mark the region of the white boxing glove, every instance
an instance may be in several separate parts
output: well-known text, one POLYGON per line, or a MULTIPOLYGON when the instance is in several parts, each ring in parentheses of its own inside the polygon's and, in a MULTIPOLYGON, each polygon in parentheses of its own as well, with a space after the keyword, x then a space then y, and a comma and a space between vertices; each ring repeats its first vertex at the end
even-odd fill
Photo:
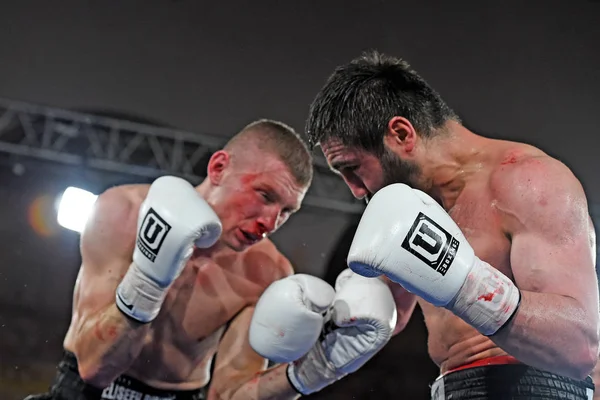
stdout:
POLYGON ((390 340, 396 324, 397 316, 396 306, 391 291, 385 282, 378 278, 365 278, 347 269, 340 274, 336 281, 336 294, 323 335, 308 353, 299 359, 289 364, 287 371, 290 382, 299 393, 306 395, 318 391, 360 368, 378 352, 390 340))
POLYGON ((159 311, 169 286, 180 274, 193 251, 193 247, 208 248, 214 245, 220 236, 222 229, 221 222, 216 214, 190 183, 178 177, 166 176, 154 180, 145 199, 140 208, 138 217, 136 245, 133 255, 133 262, 116 291, 116 305, 123 313, 140 322, 145 323, 152 321, 159 311))
POLYGON ((403 184, 392 184, 378 191, 370 201, 362 217, 354 237, 348 256, 348 265, 354 271, 365 276, 385 275, 408 290, 434 305, 447 308, 485 335, 492 335, 508 322, 515 313, 520 301, 520 292, 511 280, 499 271, 478 258, 457 225, 441 206, 427 194, 403 184))
POLYGON ((316 277, 303 274, 296 274, 274 282, 263 293, 256 305, 249 331, 249 341, 252 348, 260 355, 276 363, 288 362, 299 358, 311 349, 321 333, 324 322, 324 314, 331 306, 335 293, 334 289, 326 282, 316 277))

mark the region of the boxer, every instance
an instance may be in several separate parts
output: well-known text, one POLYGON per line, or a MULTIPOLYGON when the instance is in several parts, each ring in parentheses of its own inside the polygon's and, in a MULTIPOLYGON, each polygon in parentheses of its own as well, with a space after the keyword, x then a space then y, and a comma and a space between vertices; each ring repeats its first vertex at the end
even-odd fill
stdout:
POLYGON ((522 143, 489 139, 468 130, 444 100, 405 61, 372 51, 334 70, 311 104, 306 130, 312 147, 319 144, 331 168, 343 178, 355 197, 370 200, 355 235, 348 257, 349 268, 364 276, 385 276, 406 290, 404 305, 398 303, 399 315, 410 313, 416 300, 425 315, 430 356, 440 368, 440 377, 432 384, 432 399, 503 398, 588 399, 594 390, 589 375, 598 360, 598 286, 595 271, 595 232, 588 212, 586 196, 580 183, 567 166, 536 148, 522 143))
POLYGON ((232 399, 293 398, 298 395, 282 368, 265 371, 268 362, 249 346, 248 332, 255 304, 265 289, 273 282, 294 274, 290 263, 266 237, 277 230, 300 206, 312 178, 311 156, 305 145, 292 129, 277 121, 261 120, 247 126, 209 159, 206 179, 196 188, 180 178, 168 176, 159 178, 150 185, 129 185, 112 188, 100 195, 81 238, 82 263, 75 286, 72 320, 64 341, 64 356, 50 392, 30 399, 145 399, 232 399))

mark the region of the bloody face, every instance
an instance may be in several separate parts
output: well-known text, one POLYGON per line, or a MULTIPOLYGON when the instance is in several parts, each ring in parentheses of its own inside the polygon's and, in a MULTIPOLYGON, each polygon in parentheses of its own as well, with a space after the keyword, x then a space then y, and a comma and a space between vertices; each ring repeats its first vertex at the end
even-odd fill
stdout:
POLYGON ((283 161, 272 155, 264 154, 258 159, 244 160, 247 162, 231 163, 225 172, 216 191, 213 206, 223 224, 222 242, 232 249, 240 251, 256 243, 278 229, 293 213, 299 209, 307 188, 298 184, 283 161))

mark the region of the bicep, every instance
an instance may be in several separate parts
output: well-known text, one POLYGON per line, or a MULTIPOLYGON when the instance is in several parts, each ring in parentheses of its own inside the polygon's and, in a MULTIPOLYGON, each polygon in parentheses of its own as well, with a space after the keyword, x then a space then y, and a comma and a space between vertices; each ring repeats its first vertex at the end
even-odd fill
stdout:
POLYGON ((78 278, 75 285, 74 308, 78 315, 83 316, 94 314, 99 310, 103 309, 115 302, 115 293, 118 285, 122 279, 130 264, 126 262, 117 262, 106 264, 100 266, 96 265, 86 264, 84 259, 82 264, 78 278))
POLYGON ((235 385, 235 389, 246 381, 245 380, 253 375, 266 369, 268 365, 268 361, 254 351, 250 345, 249 340, 249 329, 252 317, 254 311, 254 307, 247 307, 232 321, 221 341, 216 355, 214 373, 212 379, 214 389, 220 392, 231 390, 235 385), (231 380, 239 382, 232 385, 231 380))
MULTIPOLYGON (((253 350, 249 342, 249 330, 255 306, 253 305, 245 308, 232 320, 219 345, 216 356, 211 386, 211 391, 225 397, 232 394, 255 375, 267 369, 268 361, 253 350)), ((274 281, 293 274, 293 268, 288 259, 278 252, 274 245, 265 241, 246 254, 244 261, 247 266, 261 266, 257 269, 262 275, 254 277, 266 287, 274 281)))
POLYGON ((546 232, 525 232, 514 236, 511 251, 511 263, 514 277, 517 284, 521 289, 537 292, 558 294, 574 298, 584 304, 598 304, 597 280, 593 261, 594 257, 590 248, 589 239, 583 235, 563 241, 552 240, 546 232))
POLYGON ((76 281, 74 297, 76 301, 75 308, 79 314, 93 313, 97 310, 102 309, 114 302, 115 290, 132 262, 133 242, 135 235, 135 220, 130 203, 122 194, 109 191, 99 197, 84 231, 82 235, 80 244, 82 260, 82 264, 76 281))
POLYGON ((512 239, 510 259, 512 270, 516 283, 521 289, 535 292, 556 294, 570 297, 576 300, 592 313, 598 314, 598 289, 594 263, 595 258, 593 242, 594 230, 590 222, 585 195, 577 180, 569 174, 557 173, 552 183, 533 182, 532 187, 527 189, 531 194, 526 193, 521 197, 530 201, 515 202, 514 209, 519 222, 511 234, 512 239), (556 186, 561 191, 555 191, 556 186))

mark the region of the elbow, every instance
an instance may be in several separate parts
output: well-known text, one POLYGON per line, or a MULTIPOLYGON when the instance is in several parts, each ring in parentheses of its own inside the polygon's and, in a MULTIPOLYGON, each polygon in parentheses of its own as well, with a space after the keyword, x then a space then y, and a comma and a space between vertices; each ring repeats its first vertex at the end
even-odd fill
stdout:
POLYGON ((100 388, 104 388, 110 385, 111 381, 110 379, 106 379, 106 377, 103 377, 98 367, 93 365, 94 364, 79 363, 78 368, 80 376, 83 382, 94 387, 100 388))
POLYGON ((407 326, 411 319, 416 303, 415 299, 410 306, 406 309, 402 310, 402 309, 398 310, 398 314, 396 324, 392 334, 392 337, 398 334, 404 330, 407 326))
POLYGON ((113 381, 115 377, 109 377, 105 374, 102 374, 99 369, 80 369, 80 376, 84 383, 99 389, 103 389, 109 386, 113 381))
POLYGON ((583 379, 592 373, 598 362, 599 354, 599 339, 596 331, 595 339, 591 342, 588 345, 584 350, 585 357, 580 364, 580 372, 583 379))
POLYGON ((222 389, 224 388, 214 388, 210 387, 207 396, 207 400, 232 400, 234 395, 231 391, 225 390, 222 389))
POLYGON ((408 324, 414 311, 415 307, 417 303, 417 299, 415 295, 407 291, 401 286, 391 281, 387 278, 385 278, 392 293, 396 307, 397 313, 396 324, 393 331, 392 336, 395 336, 404 330, 408 324))
POLYGON ((78 372, 81 379, 86 384, 98 387, 98 376, 97 372, 85 364, 79 362, 78 368, 78 372))
POLYGON ((245 399, 254 398, 255 393, 259 393, 259 379, 262 373, 257 371, 254 375, 249 376, 245 373, 241 374, 233 373, 227 368, 216 368, 213 374, 207 395, 207 400, 222 400, 245 399))
POLYGON ((406 328, 408 321, 403 321, 399 320, 396 324, 394 329, 392 333, 392 337, 400 333, 406 328))
POLYGON ((581 340, 580 348, 579 351, 571 352, 570 357, 571 359, 569 363, 572 367, 572 377, 576 379, 584 379, 592 373, 598 361, 599 353, 599 341, 598 330, 594 328, 593 332, 589 332, 584 340, 581 340))
POLYGON ((596 366, 598 359, 598 345, 585 349, 584 356, 579 358, 578 360, 573 360, 573 378, 582 380, 589 376, 592 372, 596 366))
POLYGON ((78 371, 79 375, 83 382, 94 387, 99 388, 104 388, 110 385, 112 381, 111 377, 108 377, 103 373, 98 361, 94 360, 89 357, 82 356, 76 352, 78 371))

